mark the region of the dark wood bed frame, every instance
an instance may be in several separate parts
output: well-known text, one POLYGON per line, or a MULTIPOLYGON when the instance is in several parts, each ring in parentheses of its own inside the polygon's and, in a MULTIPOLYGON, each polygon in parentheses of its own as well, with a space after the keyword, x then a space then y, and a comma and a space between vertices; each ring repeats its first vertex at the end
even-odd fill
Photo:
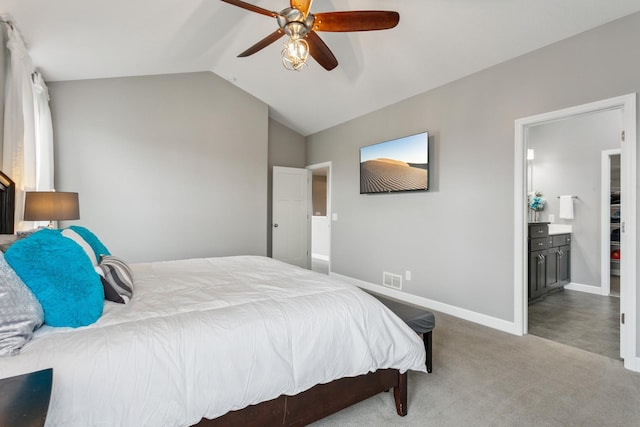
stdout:
POLYGON ((0 172, 0 234, 14 234, 15 197, 15 183, 7 176, 4 173, 0 172))
POLYGON ((398 415, 403 416, 407 415, 407 373, 401 374, 395 369, 382 369, 375 372, 355 377, 341 378, 326 384, 319 384, 306 391, 293 396, 284 395, 272 400, 249 406, 241 410, 232 411, 218 418, 211 420, 203 418, 196 426, 205 427, 239 426, 250 427, 277 426, 304 426, 332 414, 381 392, 393 389, 396 408, 398 415))

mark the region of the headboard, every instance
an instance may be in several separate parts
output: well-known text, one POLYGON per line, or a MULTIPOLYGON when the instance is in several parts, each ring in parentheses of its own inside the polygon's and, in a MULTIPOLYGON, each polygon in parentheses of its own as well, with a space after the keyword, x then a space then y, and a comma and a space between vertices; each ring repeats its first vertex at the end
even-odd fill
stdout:
POLYGON ((14 234, 15 201, 15 183, 6 175, 0 171, 0 234, 14 234))

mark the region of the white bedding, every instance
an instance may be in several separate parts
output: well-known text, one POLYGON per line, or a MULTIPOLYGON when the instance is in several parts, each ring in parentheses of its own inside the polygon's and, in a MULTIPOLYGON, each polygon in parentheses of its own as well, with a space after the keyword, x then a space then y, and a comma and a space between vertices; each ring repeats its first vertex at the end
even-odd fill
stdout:
POLYGON ((135 280, 134 298, 126 305, 106 302, 103 316, 93 325, 77 329, 42 327, 16 357, 0 358, 0 377, 7 377, 50 367, 54 367, 54 384, 46 426, 84 427, 97 426, 181 426, 195 424, 203 417, 214 418, 227 412, 286 394, 291 395, 341 377, 359 375, 382 368, 425 371, 424 345, 416 334, 375 299, 355 287, 312 272, 263 257, 226 257, 137 264, 131 265, 135 280))

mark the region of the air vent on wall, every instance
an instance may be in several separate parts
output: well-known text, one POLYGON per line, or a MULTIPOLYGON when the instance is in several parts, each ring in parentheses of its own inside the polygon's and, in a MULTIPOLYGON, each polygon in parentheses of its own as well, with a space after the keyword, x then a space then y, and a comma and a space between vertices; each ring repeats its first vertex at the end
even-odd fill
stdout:
POLYGON ((400 290, 402 289, 402 276, 387 272, 383 272, 383 285, 389 287, 400 290))

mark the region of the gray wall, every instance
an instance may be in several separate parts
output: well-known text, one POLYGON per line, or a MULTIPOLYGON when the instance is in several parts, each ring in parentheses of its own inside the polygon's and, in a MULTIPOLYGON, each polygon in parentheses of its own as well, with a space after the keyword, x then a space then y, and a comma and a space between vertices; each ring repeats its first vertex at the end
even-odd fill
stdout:
POLYGON ((268 106, 211 72, 189 74, 150 76, 49 83, 56 144, 56 188, 62 191, 79 191, 81 220, 73 222, 93 229, 114 254, 132 262, 240 254, 266 254, 268 106))
POLYGON ((270 118, 268 133, 269 148, 268 153, 268 200, 267 223, 267 253, 271 257, 272 229, 272 174, 273 166, 305 168, 305 138, 301 135, 280 123, 270 118))
POLYGON ((640 35, 640 13, 630 16, 499 65, 308 137, 307 142, 307 164, 332 161, 332 210, 340 218, 332 225, 332 271, 379 285, 383 271, 401 273, 411 269, 413 278, 403 284, 406 292, 507 321, 514 321, 513 256, 514 228, 514 123, 516 119, 640 91, 640 57, 637 46, 640 35), (426 193, 365 196, 358 194, 358 147, 417 132, 431 131, 432 189, 426 193))
POLYGON ((602 151, 620 148, 620 136, 622 128, 622 113, 618 110, 586 115, 527 128, 527 147, 535 149, 535 158, 532 162, 532 173, 533 191, 541 191, 546 201, 545 208, 541 213, 541 221, 547 221, 549 214, 554 214, 556 223, 571 224, 573 229, 571 255, 572 283, 601 287, 602 283, 601 278, 601 163, 602 151), (574 202, 574 220, 559 219, 559 200, 557 196, 570 194, 578 197, 574 202))

